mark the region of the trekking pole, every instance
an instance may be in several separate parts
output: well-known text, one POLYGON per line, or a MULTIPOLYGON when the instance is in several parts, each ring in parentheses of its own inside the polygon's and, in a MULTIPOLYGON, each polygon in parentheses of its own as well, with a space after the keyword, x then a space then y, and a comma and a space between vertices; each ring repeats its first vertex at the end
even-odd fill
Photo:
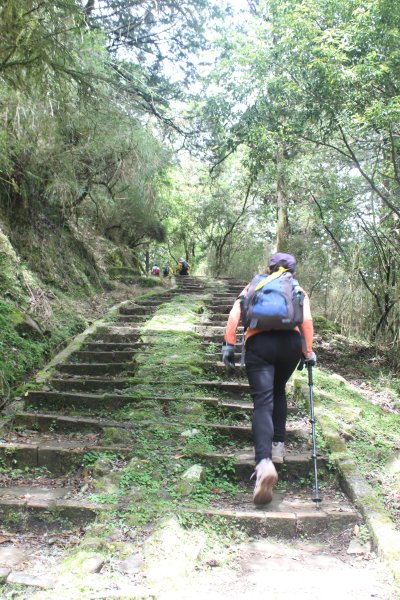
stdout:
POLYGON ((313 500, 316 504, 316 508, 319 509, 319 505, 322 501, 319 495, 318 483, 317 462, 316 440, 315 421, 315 417, 313 395, 313 382, 312 365, 307 363, 308 375, 309 393, 310 411, 311 415, 312 437, 312 455, 314 471, 315 492, 315 496, 313 500))

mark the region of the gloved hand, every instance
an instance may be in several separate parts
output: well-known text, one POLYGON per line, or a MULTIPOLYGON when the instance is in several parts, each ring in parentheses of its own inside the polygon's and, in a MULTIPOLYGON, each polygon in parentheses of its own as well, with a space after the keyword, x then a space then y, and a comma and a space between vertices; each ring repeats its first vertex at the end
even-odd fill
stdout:
POLYGON ((317 360, 316 357, 316 353, 312 352, 310 357, 306 358, 302 355, 302 356, 299 363, 297 367, 297 370, 303 370, 304 366, 313 366, 315 365, 317 360))
POLYGON ((223 342, 222 347, 222 360, 227 368, 230 369, 234 369, 235 367, 234 345, 223 342))

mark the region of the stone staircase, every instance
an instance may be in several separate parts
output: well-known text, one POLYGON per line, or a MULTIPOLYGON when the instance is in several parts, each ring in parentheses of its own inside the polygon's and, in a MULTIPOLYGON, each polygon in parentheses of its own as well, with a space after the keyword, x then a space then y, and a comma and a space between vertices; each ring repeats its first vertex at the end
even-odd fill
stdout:
MULTIPOLYGON (((239 367, 229 375, 220 361, 220 348, 228 314, 234 300, 242 288, 242 283, 233 279, 210 284, 200 278, 181 277, 174 288, 164 290, 155 297, 136 301, 120 308, 117 320, 101 328, 76 351, 68 362, 60 364, 46 385, 28 391, 25 398, 25 408, 15 414, 0 442, 0 460, 2 465, 15 473, 15 477, 6 480, 0 490, 0 519, 2 527, 23 530, 28 526, 40 526, 54 528, 85 524, 107 507, 90 500, 90 460, 98 454, 107 453, 118 461, 126 461, 135 456, 134 436, 130 437, 136 426, 134 419, 113 419, 115 412, 147 400, 156 401, 163 407, 176 400, 170 386, 166 393, 160 385, 155 386, 151 395, 136 394, 135 389, 141 382, 135 379, 137 357, 148 351, 149 340, 155 332, 140 333, 143 324, 154 315, 161 304, 167 303, 178 294, 204 296, 205 313, 203 319, 194 328, 202 337, 207 360, 202 364, 203 376, 184 383, 178 377, 175 385, 182 398, 192 399, 191 389, 196 391, 196 400, 204 405, 208 414, 207 430, 215 441, 216 451, 193 454, 193 461, 202 465, 229 466, 232 479, 238 483, 239 491, 233 498, 219 493, 207 508, 195 508, 182 504, 181 510, 189 514, 195 513, 207 520, 222 519, 257 536, 273 535, 289 537, 344 530, 354 525, 360 517, 342 492, 325 456, 318 456, 323 502, 318 511, 312 500, 312 466, 310 444, 310 427, 306 413, 292 395, 289 408, 288 451, 284 464, 278 466, 279 484, 272 503, 264 507, 255 507, 252 503, 252 484, 249 480, 254 468, 250 421, 252 409, 248 386, 243 369, 239 367)), ((166 416, 165 427, 170 427, 166 416)), ((237 344, 237 357, 241 353, 237 344)))

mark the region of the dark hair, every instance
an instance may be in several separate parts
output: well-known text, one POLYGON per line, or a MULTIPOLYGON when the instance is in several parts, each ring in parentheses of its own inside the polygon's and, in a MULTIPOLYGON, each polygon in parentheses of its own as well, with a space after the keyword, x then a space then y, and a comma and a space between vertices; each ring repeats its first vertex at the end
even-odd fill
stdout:
POLYGON ((291 267, 286 260, 279 260, 277 263, 272 266, 269 267, 271 273, 275 272, 281 267, 282 267, 293 273, 295 272, 295 268, 291 267))

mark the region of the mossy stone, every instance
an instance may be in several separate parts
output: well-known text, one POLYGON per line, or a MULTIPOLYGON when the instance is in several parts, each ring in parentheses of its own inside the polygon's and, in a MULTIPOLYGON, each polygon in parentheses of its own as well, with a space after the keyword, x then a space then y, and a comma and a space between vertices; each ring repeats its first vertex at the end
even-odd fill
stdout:
POLYGON ((132 443, 132 433, 128 430, 123 428, 115 427, 104 427, 104 434, 102 440, 102 445, 106 445, 105 446, 118 444, 126 446, 130 446, 132 443))

